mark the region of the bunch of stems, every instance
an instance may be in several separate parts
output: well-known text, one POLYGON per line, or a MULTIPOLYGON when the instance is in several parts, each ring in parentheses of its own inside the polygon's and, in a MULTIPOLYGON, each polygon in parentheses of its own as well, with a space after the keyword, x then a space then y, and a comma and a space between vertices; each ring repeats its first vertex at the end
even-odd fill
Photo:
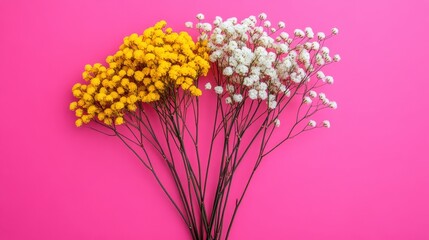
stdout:
MULTIPOLYGON (((290 91, 291 96, 281 95, 277 100, 278 104, 275 109, 268 108, 265 100, 250 100, 246 95, 246 89, 239 90, 245 98, 241 103, 224 104, 225 93, 216 95, 216 106, 214 113, 213 126, 209 133, 200 130, 201 118, 200 113, 201 103, 199 99, 185 92, 173 87, 167 89, 161 100, 151 104, 140 104, 137 111, 126 114, 125 124, 118 126, 109 126, 97 121, 101 127, 107 128, 108 132, 95 127, 94 129, 108 135, 117 137, 130 150, 152 174, 159 185, 183 220, 193 239, 228 239, 239 208, 241 205, 256 171, 265 157, 282 144, 302 133, 315 128, 307 126, 306 121, 317 112, 328 107, 321 102, 307 106, 301 101, 297 103, 294 99, 300 99, 311 90, 326 84, 320 81, 310 83, 305 81, 298 84, 291 82, 285 84, 290 91), (233 196, 232 189, 237 171, 243 163, 251 166, 251 170, 242 188, 238 190, 238 196, 233 196), (160 175, 159 164, 153 163, 161 159, 167 167, 170 177, 174 180, 175 192, 168 188, 160 175), (276 127, 275 121, 285 112, 293 121, 291 125, 280 128, 276 127), (208 156, 202 156, 200 149, 201 138, 210 138, 208 149, 208 156), (273 134, 277 128, 281 130, 281 138, 273 138, 273 134), (214 160, 220 165, 216 174, 212 169, 214 160), (211 178, 217 180, 215 189, 208 183, 211 178), (209 202, 207 195, 211 190, 214 195, 213 199, 209 202), (217 155, 214 152, 218 142, 222 143, 217 155)), ((218 85, 222 85, 224 76, 214 66, 213 75, 218 85)), ((308 73, 310 78, 315 71, 308 73)))

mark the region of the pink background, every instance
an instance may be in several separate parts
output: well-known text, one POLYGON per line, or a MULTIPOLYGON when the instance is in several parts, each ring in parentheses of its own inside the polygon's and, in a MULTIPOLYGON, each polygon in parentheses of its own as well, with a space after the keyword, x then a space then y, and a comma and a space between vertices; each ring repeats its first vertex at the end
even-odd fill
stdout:
POLYGON ((187 239, 188 235, 178 215, 155 183, 153 178, 119 142, 96 133, 87 128, 75 129, 73 113, 68 110, 68 104, 72 99, 70 88, 80 77, 85 64, 99 62, 116 50, 124 36, 134 32, 140 32, 160 19, 165 19, 178 30, 198 12, 204 12, 209 20, 216 15, 243 17, 265 11, 272 22, 284 20, 290 29, 312 26, 315 30, 327 31, 334 26, 340 28, 340 35, 330 43, 332 51, 340 53, 343 60, 328 71, 337 80, 328 93, 339 103, 339 109, 328 114, 333 126, 330 130, 319 130, 302 136, 276 152, 258 173, 238 215, 231 239, 281 239, 302 240, 394 239, 418 240, 429 239, 429 121, 428 106, 429 84, 427 70, 429 52, 427 31, 429 4, 428 0, 378 0, 342 1, 338 0, 296 1, 240 1, 224 0, 144 1, 140 0, 100 1, 77 0, 69 1, 30 1, 16 0, 0 2, 0 110, 0 239, 187 239))

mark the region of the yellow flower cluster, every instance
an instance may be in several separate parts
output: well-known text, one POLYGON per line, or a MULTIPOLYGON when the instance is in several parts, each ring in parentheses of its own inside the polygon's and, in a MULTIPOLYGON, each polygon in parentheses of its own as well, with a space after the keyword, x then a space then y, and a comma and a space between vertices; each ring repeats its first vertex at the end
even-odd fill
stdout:
POLYGON ((168 97, 165 90, 176 90, 180 88, 194 96, 199 96, 203 93, 194 85, 199 76, 206 75, 210 66, 208 60, 208 50, 206 41, 198 41, 196 44, 186 32, 175 33, 171 28, 166 28, 166 21, 160 21, 153 26, 145 30, 142 35, 135 34, 125 37, 123 43, 115 54, 106 58, 107 66, 97 63, 93 65, 86 65, 82 75, 87 84, 78 83, 73 86, 72 93, 78 99, 70 104, 70 108, 78 118, 75 123, 79 127, 84 123, 88 123, 95 118, 107 125, 119 125, 124 123, 124 116, 127 111, 136 111, 140 103, 150 103, 168 97))

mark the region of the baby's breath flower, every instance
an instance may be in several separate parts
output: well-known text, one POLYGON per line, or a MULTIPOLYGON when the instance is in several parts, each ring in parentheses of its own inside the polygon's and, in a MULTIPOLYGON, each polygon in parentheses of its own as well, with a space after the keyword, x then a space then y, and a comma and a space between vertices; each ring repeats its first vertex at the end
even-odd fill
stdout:
POLYGON ((296 37, 303 38, 305 35, 304 31, 303 31, 300 29, 295 29, 294 34, 296 37))
POLYGON ((209 90, 213 87, 212 86, 210 82, 207 82, 205 85, 205 89, 209 90))
POLYGON ((326 78, 325 77, 325 75, 322 71, 318 71, 316 74, 317 78, 322 79, 326 78))
POLYGON ((201 13, 200 13, 196 15, 196 18, 199 20, 203 20, 204 19, 204 15, 201 13))
POLYGON ((279 127, 280 125, 280 121, 277 117, 274 121, 274 123, 275 127, 279 127))
POLYGON ((328 47, 325 46, 321 48, 321 52, 326 55, 327 53, 328 55, 330 51, 328 47))
POLYGON ((185 22, 185 26, 188 28, 193 28, 193 23, 189 21, 187 22, 185 22))
POLYGON ((231 104, 232 102, 232 101, 231 97, 227 97, 225 100, 226 104, 231 104))
POLYGON ((317 42, 313 42, 312 45, 312 49, 315 50, 319 50, 320 46, 321 45, 317 42))
POLYGON ((241 94, 234 94, 233 97, 234 102, 238 102, 236 103, 242 102, 243 98, 241 94))
POLYGON ((315 127, 317 123, 315 122, 317 121, 311 120, 308 122, 308 126, 313 127, 315 127))
POLYGON ((326 75, 325 80, 328 84, 333 84, 334 82, 334 80, 332 76, 327 76, 326 75))
POLYGON ((248 95, 250 99, 254 100, 258 98, 258 91, 255 89, 251 89, 248 91, 248 95))
POLYGON ((327 37, 326 36, 323 32, 319 32, 318 31, 317 36, 319 40, 323 40, 327 37))
POLYGON ((267 20, 265 21, 264 22, 264 27, 268 28, 271 27, 271 22, 267 20))
POLYGON ((322 125, 326 128, 330 128, 331 124, 330 126, 330 121, 328 120, 324 120, 322 123, 322 125))
POLYGON ((312 102, 311 98, 307 96, 306 95, 303 99, 303 103, 307 104, 311 104, 312 102))
POLYGON ((308 39, 309 38, 311 39, 314 38, 314 33, 311 27, 306 27, 305 29, 305 33, 308 39))
POLYGON ((283 21, 279 21, 281 22, 278 22, 278 27, 280 28, 284 28, 285 27, 285 23, 283 21))
POLYGON ((269 101, 268 103, 269 109, 275 109, 277 106, 277 101, 269 101))
POLYGON ((337 27, 336 29, 335 27, 331 29, 331 31, 333 35, 337 35, 339 31, 337 27))
POLYGON ((226 76, 231 76, 233 73, 233 71, 231 67, 227 67, 223 70, 223 74, 226 76))
POLYGON ((223 92, 223 87, 221 86, 216 86, 214 89, 217 94, 222 94, 223 92))
POLYGON ((267 97, 268 96, 266 91, 265 90, 261 90, 259 91, 258 92, 258 97, 263 100, 265 100, 267 97))
POLYGON ((261 13, 260 15, 259 13, 259 19, 264 20, 268 17, 267 16, 265 13, 261 13))
POLYGON ((309 91, 309 95, 312 99, 313 98, 317 97, 317 93, 313 90, 311 90, 309 91))
POLYGON ((334 62, 338 62, 342 59, 341 58, 339 54, 335 54, 333 58, 334 62))
POLYGON ((280 35, 280 36, 283 40, 287 40, 289 38, 289 34, 285 32, 282 32, 280 35))
POLYGON ((329 103, 329 107, 333 109, 337 109, 337 103, 334 101, 332 101, 329 103))

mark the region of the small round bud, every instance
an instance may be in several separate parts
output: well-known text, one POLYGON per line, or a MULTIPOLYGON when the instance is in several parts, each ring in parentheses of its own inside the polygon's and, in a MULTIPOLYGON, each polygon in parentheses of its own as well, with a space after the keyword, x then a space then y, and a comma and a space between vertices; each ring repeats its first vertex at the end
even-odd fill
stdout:
POLYGON ((331 125, 329 120, 324 120, 322 123, 323 127, 328 128, 330 128, 331 125))
POLYGON ((313 127, 317 126, 316 125, 316 121, 312 120, 311 119, 308 123, 308 126, 313 127))
POLYGON ((341 59, 340 55, 336 54, 335 54, 333 58, 334 62, 339 62, 341 59))
POLYGON ((185 23, 185 26, 188 28, 193 28, 193 23, 189 21, 185 23))
POLYGON ((204 15, 202 13, 198 13, 200 14, 197 14, 196 18, 199 20, 203 20, 204 19, 204 15))
POLYGON ((319 32, 317 35, 317 36, 319 40, 323 40, 327 37, 326 36, 323 32, 319 32))
POLYGON ((278 118, 274 120, 274 123, 275 127, 279 127, 280 125, 280 121, 278 118))
POLYGON ((205 85, 205 89, 209 90, 213 87, 212 86, 210 82, 207 82, 205 85))

